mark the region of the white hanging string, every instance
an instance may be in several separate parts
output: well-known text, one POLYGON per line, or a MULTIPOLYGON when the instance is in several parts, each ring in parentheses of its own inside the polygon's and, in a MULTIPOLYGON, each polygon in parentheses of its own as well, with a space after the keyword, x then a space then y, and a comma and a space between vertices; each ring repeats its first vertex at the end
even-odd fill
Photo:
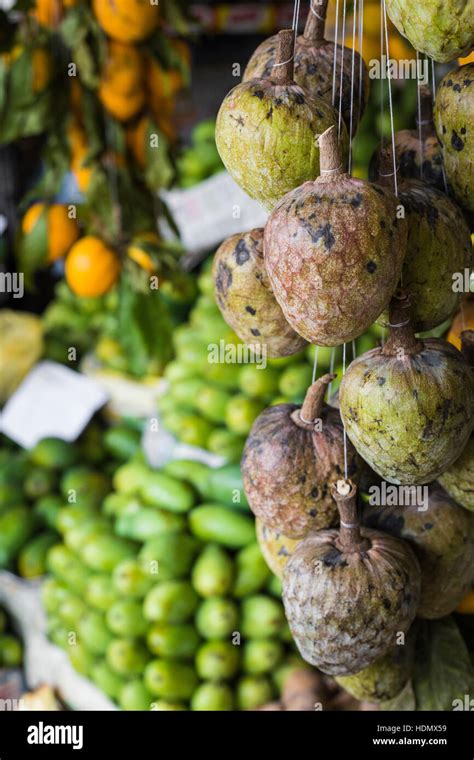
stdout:
POLYGON ((381 114, 380 112, 381 120, 381 141, 383 144, 384 134, 384 105, 385 101, 384 90, 384 78, 382 72, 382 68, 384 52, 384 17, 383 13, 382 4, 380 4, 380 62, 381 66, 380 87, 380 104, 381 114))
POLYGON ((318 363, 319 347, 317 344, 315 354, 313 366, 312 381, 313 385, 316 379, 318 363))
MULTIPOLYGON (((347 434, 346 427, 344 424, 343 433, 344 460, 344 475, 346 482, 348 478, 348 473, 347 440, 347 434)), ((343 376, 345 375, 346 369, 346 342, 343 345, 343 376)))
MULTIPOLYGON (((432 84, 433 102, 435 101, 436 97, 437 84, 436 79, 436 72, 434 59, 431 59, 431 66, 432 84)), ((441 172, 442 170, 443 182, 444 188, 446 195, 449 195, 449 191, 445 169, 444 162, 444 156, 442 153, 441 172)))
POLYGON ((420 179, 424 180, 423 179, 423 168, 424 148, 422 134, 421 104, 420 83, 419 77, 420 65, 420 60, 419 53, 420 52, 416 51, 417 79, 417 104, 418 126, 418 131, 420 151, 421 155, 420 170, 420 179))
POLYGON ((352 168, 352 164, 353 122, 354 98, 355 60, 356 30, 357 10, 357 0, 354 0, 353 28, 352 45, 351 77, 351 87, 350 110, 350 139, 348 165, 348 173, 351 174, 352 168))
POLYGON ((396 160, 395 137, 392 92, 390 68, 390 53, 389 48, 388 25, 386 7, 386 0, 382 0, 383 4, 384 26, 385 32, 386 54, 388 89, 389 98, 390 120, 391 129, 392 151, 394 178, 394 192, 398 198, 397 160, 396 160))
POLYGON ((342 39, 341 40, 341 57, 340 80, 339 105, 338 128, 338 137, 340 138, 341 134, 342 122, 342 107, 343 89, 344 67, 345 42, 346 28, 347 6, 347 0, 344 0, 343 5, 342 39))
MULTIPOLYGON (((330 364, 330 373, 333 374, 334 370, 335 359, 336 347, 332 348, 330 364)), ((328 396, 329 400, 331 398, 332 382, 329 384, 328 391, 328 396)))
POLYGON ((333 108, 335 107, 336 97, 336 83, 337 61, 338 37, 339 15, 339 0, 336 0, 336 12, 335 29, 335 33, 333 71, 332 101, 333 108))
POLYGON ((362 105, 364 85, 364 72, 363 49, 363 33, 364 11, 364 0, 360 0, 359 5, 359 54, 360 58, 359 63, 359 93, 358 116, 359 120, 361 119, 362 111, 362 105))
POLYGON ((326 20, 326 18, 318 14, 315 9, 313 4, 313 0, 310 0, 310 9, 314 16, 320 20, 320 21, 325 22, 326 20))

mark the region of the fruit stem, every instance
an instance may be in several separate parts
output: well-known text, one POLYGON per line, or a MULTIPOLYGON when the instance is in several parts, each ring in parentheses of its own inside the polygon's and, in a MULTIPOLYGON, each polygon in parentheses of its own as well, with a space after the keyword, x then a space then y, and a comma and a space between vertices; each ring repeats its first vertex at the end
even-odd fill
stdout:
POLYGON ((423 85, 419 88, 420 108, 420 113, 417 114, 416 121, 417 128, 421 129, 421 136, 423 140, 434 133, 433 110, 433 100, 431 90, 428 85, 423 85))
POLYGON ((313 43, 325 42, 324 36, 328 3, 328 0, 311 0, 306 24, 303 36, 305 41, 313 43))
POLYGON ((301 409, 295 410, 291 416, 293 421, 300 427, 305 429, 312 430, 315 422, 320 416, 322 410, 324 398, 328 385, 338 376, 334 374, 325 374, 309 387, 307 392, 301 409))
POLYGON ((278 48, 275 63, 272 70, 271 78, 277 85, 285 85, 289 84, 293 81, 294 69, 294 49, 295 35, 292 29, 288 30, 283 30, 278 33, 278 48))
POLYGON ((411 302, 405 291, 399 290, 392 299, 389 309, 390 320, 389 324, 390 328, 389 336, 381 353, 387 356, 394 356, 410 354, 411 355, 419 353, 422 348, 422 343, 416 339, 410 317, 411 302))
POLYGON ((474 369, 474 330, 464 330, 461 334, 461 342, 462 346, 461 349, 464 356, 468 364, 474 369))
POLYGON ((342 165, 341 153, 339 147, 337 127, 333 125, 320 135, 318 139, 318 143, 320 151, 320 179, 329 179, 335 175, 339 175, 344 173, 342 165))
MULTIPOLYGON (((380 157, 377 184, 386 187, 395 192, 395 176, 393 158, 393 151, 391 145, 386 145, 380 149, 380 157)), ((398 165, 395 170, 398 172, 398 165)))
POLYGON ((360 526, 357 507, 357 487, 349 480, 340 480, 332 487, 332 494, 338 508, 340 519, 340 525, 337 543, 342 552, 348 554, 363 551, 367 549, 369 545, 368 541, 362 537, 360 530, 360 526))

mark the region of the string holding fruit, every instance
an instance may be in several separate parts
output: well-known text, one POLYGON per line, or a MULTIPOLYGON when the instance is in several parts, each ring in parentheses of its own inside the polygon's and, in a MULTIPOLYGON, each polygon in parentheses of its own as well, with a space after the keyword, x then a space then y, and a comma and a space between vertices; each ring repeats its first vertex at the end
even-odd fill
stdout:
POLYGON ((255 229, 247 233, 237 234, 225 241, 216 252, 213 264, 213 272, 216 300, 224 318, 240 339, 249 344, 261 347, 269 357, 279 357, 288 356, 303 350, 307 342, 291 328, 273 294, 264 263, 263 248, 263 229, 255 229))
POLYGON ((308 341, 324 346, 337 346, 359 337, 378 317, 387 306, 400 278, 406 248, 407 228, 406 221, 399 213, 399 202, 390 190, 360 179, 350 177, 344 170, 337 138, 337 128, 333 126, 319 137, 322 175, 313 182, 307 182, 285 196, 273 211, 265 227, 264 247, 265 263, 275 296, 291 326, 308 341))
POLYGON ((357 488, 349 481, 339 481, 332 491, 340 516, 341 528, 321 531, 300 542, 284 571, 283 582, 283 598, 286 614, 293 637, 303 658, 323 672, 335 676, 348 676, 358 673, 388 653, 397 644, 397 636, 407 633, 415 618, 420 595, 420 568, 414 553, 407 543, 384 533, 360 527, 357 512, 357 488))
MULTIPOLYGON (((337 522, 337 509, 331 494, 331 485, 336 482, 344 471, 344 434, 339 411, 325 404, 323 400, 328 386, 335 376, 327 373, 311 385, 301 408, 293 404, 278 404, 264 410, 257 418, 247 439, 241 463, 244 488, 252 511, 266 525, 292 539, 299 538, 318 530, 330 527, 337 522)), ((347 472, 357 481, 358 471, 357 456, 352 446, 347 444, 347 472)))
MULTIPOLYGON (((318 176, 320 170, 319 149, 315 137, 337 121, 337 113, 333 107, 317 96, 310 94, 293 81, 294 55, 294 33, 290 30, 282 30, 278 36, 278 53, 270 77, 250 80, 242 83, 233 88, 223 101, 218 114, 216 126, 216 144, 224 165, 235 180, 249 196, 259 201, 270 210, 288 192, 301 184, 318 176)), ((341 124, 341 144, 343 156, 346 162, 348 142, 346 128, 341 124)))
POLYGON ((474 421, 474 389, 472 373, 461 352, 442 339, 417 340, 410 319, 411 302, 404 293, 398 293, 392 301, 390 308, 390 333, 384 347, 374 349, 360 356, 351 363, 342 381, 340 389, 340 404, 341 414, 348 435, 360 455, 379 475, 391 483, 407 485, 417 485, 429 483, 439 477, 461 454, 470 436, 474 421))
MULTIPOLYGON (((341 105, 341 116, 349 133, 354 136, 365 109, 369 93, 369 79, 366 65, 359 53, 347 47, 342 47, 324 38, 328 0, 317 2, 311 0, 304 32, 296 38, 294 61, 294 80, 310 94, 323 99, 327 104, 337 108, 341 105)), ((244 72, 243 82, 258 78, 267 78, 271 76, 276 60, 278 45, 278 34, 266 40, 255 50, 244 72)))

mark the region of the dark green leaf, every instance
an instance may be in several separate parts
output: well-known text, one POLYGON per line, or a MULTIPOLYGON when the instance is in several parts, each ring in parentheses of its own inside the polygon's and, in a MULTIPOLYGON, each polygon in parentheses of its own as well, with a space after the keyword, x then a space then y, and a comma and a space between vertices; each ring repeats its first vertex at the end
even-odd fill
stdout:
POLYGON ((47 263, 48 238, 47 227, 47 209, 44 209, 38 220, 30 233, 21 237, 18 244, 18 261, 19 271, 24 273, 26 287, 30 290, 34 288, 34 274, 37 269, 44 267, 47 263))

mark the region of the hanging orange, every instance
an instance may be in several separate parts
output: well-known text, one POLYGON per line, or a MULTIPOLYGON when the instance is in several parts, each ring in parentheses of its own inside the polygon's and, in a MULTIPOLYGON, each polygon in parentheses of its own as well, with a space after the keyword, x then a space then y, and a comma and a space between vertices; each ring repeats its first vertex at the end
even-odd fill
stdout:
POLYGON ((77 242, 71 249, 66 259, 65 270, 66 281, 73 292, 77 295, 83 297, 95 297, 103 295, 109 291, 118 280, 120 273, 120 265, 119 258, 113 250, 104 244, 99 238, 92 236, 86 236, 77 242))
POLYGON ((71 247, 79 237, 80 231, 76 219, 70 217, 68 207, 60 204, 53 204, 47 208, 45 203, 39 202, 32 205, 25 214, 22 221, 22 230, 24 235, 31 234, 43 213, 46 213, 47 245, 47 262, 52 263, 66 255, 71 247))
POLYGON ((461 333, 465 330, 474 330, 474 300, 465 300, 460 310, 456 315, 453 321, 447 337, 448 342, 452 343, 456 348, 461 349, 461 333))
POLYGON ((108 36, 115 40, 123 42, 138 42, 144 40, 153 34, 158 25, 159 19, 158 0, 93 0, 93 11, 101 27, 108 36))
POLYGON ((40 24, 44 26, 53 27, 57 26, 62 20, 66 8, 75 6, 78 0, 36 0, 36 6, 33 12, 34 15, 40 24))
POLYGON ((99 97, 105 108, 119 121, 128 121, 140 111, 145 102, 143 58, 139 50, 130 45, 112 41, 108 46, 108 56, 103 70, 99 87, 99 97))

